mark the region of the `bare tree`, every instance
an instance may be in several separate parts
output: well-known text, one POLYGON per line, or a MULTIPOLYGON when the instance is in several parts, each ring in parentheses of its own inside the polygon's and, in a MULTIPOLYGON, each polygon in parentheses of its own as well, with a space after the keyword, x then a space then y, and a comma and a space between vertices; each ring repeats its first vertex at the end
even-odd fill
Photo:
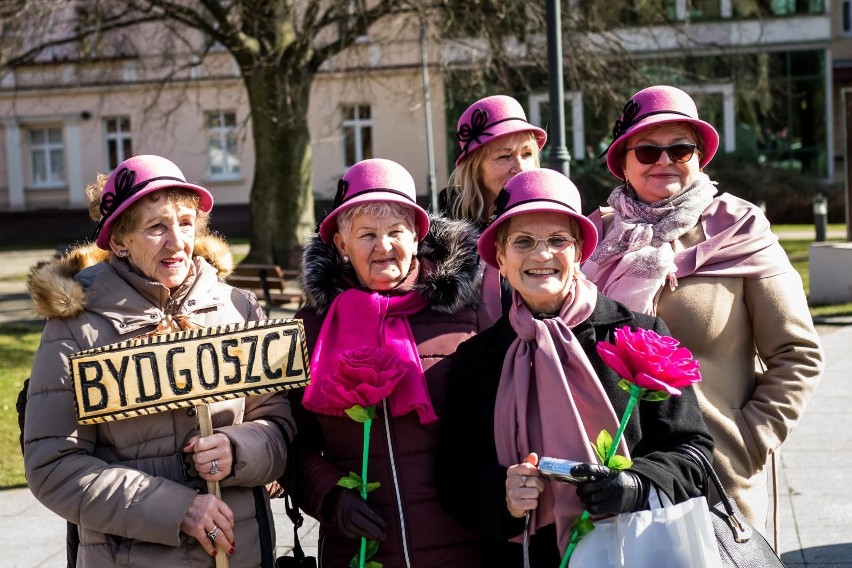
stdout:
POLYGON ((382 19, 411 9, 403 0, 141 0, 95 0, 68 2, 45 0, 1 0, 0 4, 1 62, 5 68, 37 61, 48 53, 54 58, 89 57, 88 49, 97 49, 101 38, 113 34, 112 51, 99 56, 126 55, 132 44, 114 40, 124 32, 152 23, 165 24, 174 32, 198 31, 206 42, 187 40, 187 46, 200 51, 218 43, 230 53, 238 65, 249 101, 256 158, 256 168, 250 198, 251 230, 251 261, 289 264, 292 250, 314 226, 311 184, 311 153, 308 113, 311 85, 321 65, 354 44, 357 38, 367 34, 371 26, 382 19), (35 40, 31 30, 48 30, 35 40), (72 19, 68 17, 69 4, 77 10, 72 19))

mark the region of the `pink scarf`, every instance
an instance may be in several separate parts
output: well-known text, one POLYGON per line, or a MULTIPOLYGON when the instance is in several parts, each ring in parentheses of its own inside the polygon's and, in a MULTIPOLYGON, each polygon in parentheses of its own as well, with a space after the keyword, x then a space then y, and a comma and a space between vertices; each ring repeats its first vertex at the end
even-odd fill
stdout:
POLYGON ((424 374, 408 317, 422 311, 429 304, 416 290, 400 295, 392 296, 352 288, 343 292, 335 298, 324 321, 311 358, 311 383, 306 389, 302 406, 314 412, 338 416, 344 416, 343 408, 335 407, 323 394, 324 386, 334 379, 334 371, 341 353, 360 347, 382 347, 395 353, 409 370, 388 398, 392 415, 400 416, 412 411, 417 412, 421 425, 437 421, 429 395, 424 374))
MULTIPOLYGON (((615 221, 594 255, 582 266, 583 273, 596 284, 602 293, 634 310, 655 315, 657 294, 668 277, 673 291, 677 286, 677 279, 692 275, 750 278, 763 278, 779 274, 792 268, 775 235, 771 232, 769 222, 759 208, 743 200, 728 194, 723 194, 710 202, 693 223, 660 239, 635 238, 630 233, 638 230, 654 236, 655 224, 653 220, 632 219, 629 223, 637 226, 632 230, 625 220, 624 212, 619 210, 619 202, 615 203, 615 221), (671 244, 697 224, 701 225, 705 239, 700 243, 675 252, 671 244), (607 246, 615 240, 628 244, 627 249, 607 246), (668 258, 662 263, 659 258, 668 258)), ((599 234, 603 234, 600 213, 589 216, 597 226, 599 234)))
MULTIPOLYGON (((603 428, 615 434, 619 423, 612 405, 583 349, 570 329, 589 318, 594 309, 597 297, 597 288, 580 273, 572 285, 573 289, 563 304, 558 318, 535 319, 517 292, 513 292, 512 304, 509 313, 510 323, 518 335, 506 353, 495 404, 495 440, 499 463, 506 467, 519 463, 532 451, 544 456, 598 463, 591 445, 603 428)), ((570 536, 570 526, 584 509, 573 485, 548 481, 531 518, 531 533, 544 526, 555 523, 560 551, 564 553, 570 536)), ((618 453, 630 457, 622 437, 618 453)))

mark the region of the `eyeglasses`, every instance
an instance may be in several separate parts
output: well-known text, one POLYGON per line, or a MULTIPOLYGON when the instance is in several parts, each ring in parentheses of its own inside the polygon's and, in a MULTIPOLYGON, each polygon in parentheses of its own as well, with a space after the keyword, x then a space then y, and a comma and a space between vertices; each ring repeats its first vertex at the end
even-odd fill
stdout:
POLYGON ((548 250, 552 252, 562 252, 575 245, 577 241, 574 238, 561 235, 553 235, 549 237, 538 239, 529 235, 520 234, 507 237, 507 242, 512 249, 519 253, 528 253, 536 249, 540 242, 544 242, 548 250))
POLYGON ((637 159, 641 164, 648 165, 655 164, 660 158, 663 152, 666 152, 670 160, 674 163, 683 163, 689 161, 697 148, 697 145, 684 143, 682 144, 675 144, 670 146, 662 147, 651 145, 641 145, 625 149, 625 152, 633 150, 637 159))

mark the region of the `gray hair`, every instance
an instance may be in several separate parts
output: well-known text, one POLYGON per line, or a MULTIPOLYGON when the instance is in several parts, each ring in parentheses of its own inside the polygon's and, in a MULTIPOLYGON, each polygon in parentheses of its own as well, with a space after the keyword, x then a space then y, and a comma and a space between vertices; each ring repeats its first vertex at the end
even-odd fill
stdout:
MULTIPOLYGON (((346 237, 351 230, 354 217, 362 214, 380 218, 384 218, 393 216, 403 219, 415 233, 421 228, 415 226, 415 213, 413 208, 397 202, 375 201, 377 202, 369 202, 345 209, 336 218, 338 231, 342 236, 346 237)), ((419 237, 419 235, 415 235, 415 239, 419 237)))

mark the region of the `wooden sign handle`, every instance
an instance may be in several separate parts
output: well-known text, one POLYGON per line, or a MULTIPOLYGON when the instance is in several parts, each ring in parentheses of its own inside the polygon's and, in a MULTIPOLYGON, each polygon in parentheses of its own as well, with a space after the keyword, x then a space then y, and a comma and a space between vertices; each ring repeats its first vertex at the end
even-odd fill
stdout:
MULTIPOLYGON (((202 403, 196 405, 197 414, 199 422, 199 433, 201 437, 206 437, 213 434, 212 421, 209 406, 202 403)), ((216 568, 228 568, 229 564, 226 550, 220 547, 215 559, 216 563, 216 568)), ((221 493, 219 481, 207 481, 207 485, 208 493, 214 495, 221 500, 221 493)))

